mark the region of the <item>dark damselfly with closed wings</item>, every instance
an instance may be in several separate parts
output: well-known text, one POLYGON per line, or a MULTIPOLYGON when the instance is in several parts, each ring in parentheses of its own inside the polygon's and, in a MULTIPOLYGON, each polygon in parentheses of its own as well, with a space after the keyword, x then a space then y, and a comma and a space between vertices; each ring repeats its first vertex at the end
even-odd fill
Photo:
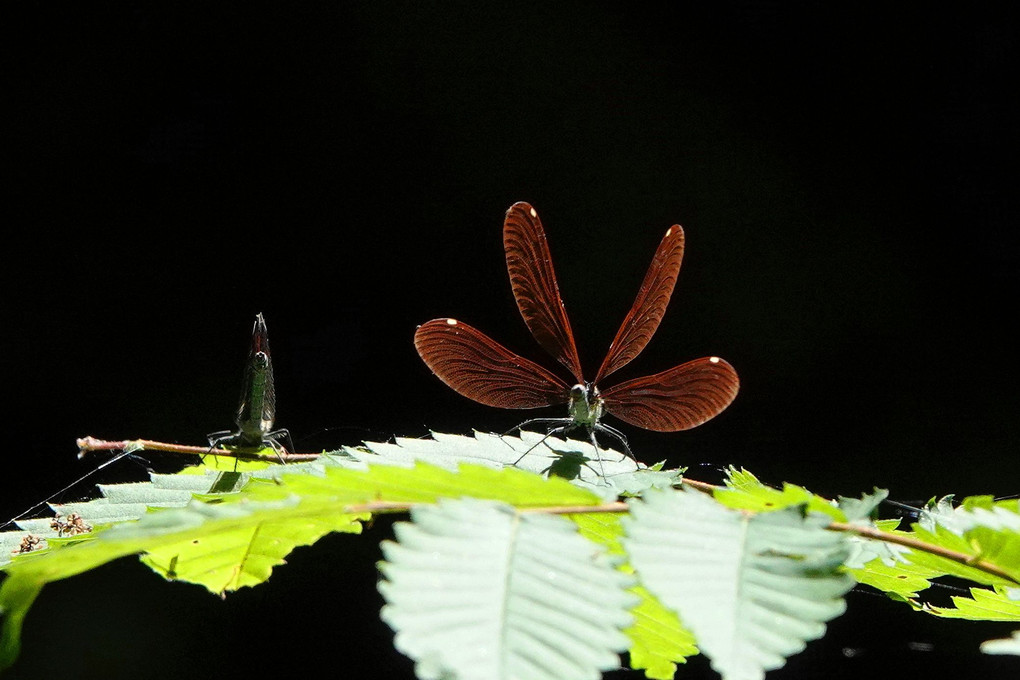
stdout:
POLYGON ((285 454, 294 449, 289 431, 285 429, 273 430, 276 411, 276 400, 271 357, 268 340, 267 327, 263 315, 259 312, 255 321, 249 355, 246 364, 243 385, 235 422, 239 429, 213 432, 207 436, 211 447, 223 447, 242 453, 255 454, 267 448, 273 449, 282 462, 285 454), (289 448, 282 444, 281 439, 288 444, 289 448))
MULTIPOLYGON (((265 319, 260 312, 256 318, 249 355, 246 366, 241 398, 236 417, 237 431, 225 430, 208 434, 210 448, 142 439, 109 441, 89 436, 78 439, 79 459, 94 451, 116 451, 120 452, 45 499, 0 525, 1 530, 32 513, 41 507, 107 467, 126 457, 131 457, 147 462, 133 454, 139 451, 161 451, 203 456, 258 456, 270 448, 281 462, 316 459, 318 454, 293 454, 293 443, 287 429, 272 430, 275 420, 275 388, 265 319), (289 449, 282 444, 281 439, 289 445, 289 449)), ((56 528, 85 534, 85 520, 79 517, 69 525, 70 519, 56 528)), ((228 488, 236 475, 222 483, 222 488, 228 488)), ((26 545, 29 551, 34 545, 26 545)))

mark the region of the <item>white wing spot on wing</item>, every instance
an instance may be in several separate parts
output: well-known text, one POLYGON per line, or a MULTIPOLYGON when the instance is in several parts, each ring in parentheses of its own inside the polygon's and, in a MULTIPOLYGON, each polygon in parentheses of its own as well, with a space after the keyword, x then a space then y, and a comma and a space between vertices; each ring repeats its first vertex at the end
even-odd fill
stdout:
POLYGON ((537 217, 537 213, 535 209, 533 207, 530 209, 530 213, 532 217, 537 217))
POLYGON ((458 324, 457 320, 452 318, 449 318, 445 320, 447 324, 452 326, 456 326, 458 324))

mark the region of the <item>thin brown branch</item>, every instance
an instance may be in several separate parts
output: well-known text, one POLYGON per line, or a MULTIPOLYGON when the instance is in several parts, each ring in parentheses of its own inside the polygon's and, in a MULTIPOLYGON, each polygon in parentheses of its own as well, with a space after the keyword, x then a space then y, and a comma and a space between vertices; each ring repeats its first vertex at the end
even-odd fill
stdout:
POLYGON ((706 493, 711 494, 717 490, 723 489, 723 487, 705 482, 694 480, 684 476, 682 479, 682 484, 706 493))
POLYGON ((600 505, 588 505, 562 506, 543 508, 520 508, 518 512, 525 513, 533 513, 538 512, 550 514, 574 514, 597 513, 623 513, 629 510, 628 504, 624 502, 613 502, 600 505))
MULTIPOLYGON (((252 459, 269 459, 270 457, 243 453, 222 448, 186 445, 142 439, 113 441, 100 439, 90 436, 77 439, 80 459, 92 451, 159 451, 203 456, 210 455, 252 459)), ((279 452, 279 458, 285 462, 315 460, 322 454, 279 452)))
POLYGON ((1020 581, 999 566, 984 560, 979 560, 968 554, 925 542, 920 539, 884 531, 874 528, 839 522, 833 522, 827 528, 833 531, 841 531, 851 533, 871 539, 900 545, 915 550, 935 555, 984 572, 1011 582, 1020 585, 1020 581))

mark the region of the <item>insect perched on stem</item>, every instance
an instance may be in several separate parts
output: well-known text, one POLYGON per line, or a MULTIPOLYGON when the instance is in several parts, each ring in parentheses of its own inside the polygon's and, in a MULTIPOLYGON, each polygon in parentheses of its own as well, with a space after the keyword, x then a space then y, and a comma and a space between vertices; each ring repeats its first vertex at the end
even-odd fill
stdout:
POLYGON ((248 360, 246 366, 240 401, 235 421, 239 431, 226 430, 210 433, 208 439, 211 447, 223 446, 246 452, 255 453, 266 448, 272 448, 280 458, 289 451, 278 440, 285 440, 293 446, 288 429, 274 430, 276 400, 271 357, 266 324, 263 316, 260 312, 256 317, 248 360))
POLYGON ((554 272, 544 231, 535 209, 521 201, 507 211, 503 231, 504 247, 513 293, 525 323, 539 344, 570 371, 576 383, 572 386, 544 368, 516 354, 469 325, 452 318, 433 319, 418 327, 413 342, 426 365, 445 383, 461 395, 487 405, 511 409, 529 409, 566 403, 569 417, 531 419, 515 429, 539 422, 556 426, 549 432, 565 433, 583 427, 597 452, 595 433, 606 433, 620 440, 629 454, 625 436, 599 420, 607 412, 634 426, 657 431, 677 431, 693 428, 716 416, 732 402, 740 384, 733 366, 718 357, 703 357, 657 374, 627 381, 602 390, 601 381, 630 362, 643 350, 659 325, 675 285, 684 250, 684 232, 679 225, 671 226, 661 241, 632 306, 593 381, 584 380, 576 346, 554 272))

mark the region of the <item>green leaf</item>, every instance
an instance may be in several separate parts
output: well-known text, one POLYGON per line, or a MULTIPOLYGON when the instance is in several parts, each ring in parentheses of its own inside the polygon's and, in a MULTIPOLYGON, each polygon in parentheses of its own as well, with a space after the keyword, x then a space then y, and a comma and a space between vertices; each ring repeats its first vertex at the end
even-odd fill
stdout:
MULTIPOLYGON (((859 583, 872 586, 899 601, 906 601, 931 586, 930 580, 942 574, 939 570, 911 563, 908 556, 912 554, 912 550, 895 543, 871 539, 863 536, 848 535, 851 552, 844 564, 848 572, 852 574, 859 583)), ((909 533, 895 530, 899 523, 897 518, 866 523, 890 534, 902 536, 913 536, 909 533)))
MULTIPOLYGON (((630 612, 634 618, 634 624, 624 631, 632 642, 629 649, 631 669, 644 670, 647 677, 659 680, 668 680, 674 677, 677 663, 685 663, 687 657, 698 653, 693 634, 683 627, 678 617, 643 586, 635 585, 629 590, 641 600, 630 612)), ((585 513, 568 516, 578 525, 581 535, 604 547, 613 555, 624 555, 622 543, 623 527, 620 515, 605 513, 585 513)), ((622 564, 618 567, 627 573, 634 573, 630 564, 622 564)))
POLYGON ((961 535, 970 530, 981 527, 997 531, 1004 531, 1020 534, 1020 508, 1016 499, 996 501, 991 496, 977 496, 965 498, 960 507, 952 507, 952 496, 946 496, 936 503, 932 501, 921 512, 919 524, 927 531, 934 532, 936 526, 941 526, 956 534, 961 535))
MULTIPOLYGON (((66 578, 97 567, 122 556, 152 551, 141 559, 164 577, 196 582, 217 593, 256 583, 268 577, 270 570, 297 544, 310 542, 323 533, 321 526, 309 532, 308 519, 298 522, 287 520, 276 526, 251 514, 258 506, 249 504, 243 510, 218 508, 197 502, 184 512, 146 514, 150 507, 187 508, 194 495, 207 494, 221 478, 221 473, 205 471, 195 475, 196 468, 179 475, 150 475, 150 482, 99 486, 105 497, 86 502, 51 506, 56 514, 66 516, 77 512, 95 531, 80 536, 59 538, 49 518, 18 520, 20 531, 0 532, 0 564, 8 574, 0 590, 0 610, 4 615, 2 637, 0 644, 0 669, 16 659, 22 622, 30 605, 46 583, 66 578), (225 526, 213 527, 203 512, 229 512, 225 526), (41 540, 31 552, 19 555, 20 542, 29 534, 41 540), (131 528, 110 532, 112 524, 131 528)), ((350 531, 361 528, 343 515, 331 528, 350 531)), ((274 498, 274 508, 295 506, 290 493, 274 498)), ((222 496, 205 496, 220 501, 222 496)), ((237 502, 245 500, 235 494, 237 502)))
MULTIPOLYGON (((1003 511, 1015 516, 1020 515, 1020 498, 1015 497, 1006 499, 998 500, 993 496, 989 495, 974 496, 966 497, 961 504, 964 510, 973 511, 979 509, 983 509, 991 511, 1003 511)), ((1007 521, 1012 524, 1015 522, 1015 518, 1007 521)))
POLYGON ((929 579, 938 575, 932 569, 898 560, 886 561, 872 552, 872 559, 862 566, 848 570, 859 583, 871 586, 890 595, 896 596, 899 601, 917 597, 918 593, 925 590, 931 586, 929 579))
POLYGON ((0 588, 0 612, 3 616, 2 623, 0 627, 0 672, 12 665, 17 658, 20 649, 21 633, 24 619, 31 605, 41 591, 44 583, 27 579, 21 579, 13 580, 8 577, 0 588))
MULTIPOLYGON (((359 515, 317 512, 299 505, 294 512, 270 512, 261 517, 251 515, 212 530, 190 533, 181 539, 150 547, 141 558, 142 562, 168 580, 178 580, 202 585, 216 595, 260 584, 268 579, 274 567, 285 563, 285 557, 298 546, 311 545, 324 535, 334 532, 361 533, 361 519, 367 519, 367 514, 359 515)), ((238 508, 231 505, 223 508, 238 508)))
POLYGON ((715 490, 714 495, 717 500, 728 507, 735 509, 763 512, 806 505, 809 510, 826 514, 836 521, 846 521, 846 517, 842 510, 833 502, 796 485, 785 483, 781 491, 765 485, 749 472, 731 467, 727 470, 726 488, 715 490))
POLYGON ((1020 589, 997 588, 993 589, 979 588, 970 588, 971 597, 953 596, 952 601, 956 607, 940 607, 929 605, 923 605, 923 609, 928 612, 941 617, 963 619, 993 621, 1020 621, 1020 589))
MULTIPOLYGON (((219 472, 249 472, 261 470, 271 465, 275 465, 278 460, 278 454, 273 448, 268 447, 249 455, 261 457, 256 459, 243 459, 232 456, 208 454, 202 457, 200 465, 186 469, 196 471, 201 474, 208 470, 219 472)), ((185 470, 181 474, 188 474, 185 470)))
MULTIPOLYGON (((865 494, 859 499, 841 497, 837 506, 799 486, 785 483, 781 491, 764 485, 748 471, 731 468, 728 474, 727 489, 715 492, 715 497, 730 508, 767 511, 807 504, 809 509, 826 513, 836 521, 845 521, 864 526, 877 526, 882 523, 870 521, 871 512, 889 495, 886 490, 876 488, 873 494, 865 494)), ((910 564, 903 555, 910 551, 897 545, 858 536, 849 536, 848 540, 851 550, 846 563, 847 570, 861 583, 869 585, 901 599, 911 598, 931 585, 927 579, 940 575, 937 570, 910 564)), ((899 523, 894 520, 888 530, 899 523)))
POLYGON ((711 659, 712 667, 728 679, 763 679, 765 671, 783 666, 787 657, 803 649, 806 641, 823 636, 826 622, 845 611, 842 595, 854 585, 851 577, 838 572, 848 552, 844 535, 824 530, 830 519, 821 515, 804 516, 797 507, 755 515, 730 510, 705 495, 693 492, 651 491, 642 500, 632 503, 631 516, 623 521, 628 535, 624 542, 641 582, 665 604, 679 613, 682 622, 694 632, 702 652, 711 659))
POLYGON ((257 583, 268 577, 271 570, 294 545, 311 543, 328 530, 360 532, 359 515, 344 515, 334 511, 327 518, 318 508, 311 513, 295 498, 271 503, 210 504, 193 501, 184 507, 159 510, 142 516, 139 520, 124 522, 97 529, 94 533, 65 539, 47 539, 48 548, 17 556, 4 568, 8 575, 0 588, 0 608, 4 613, 3 641, 0 645, 0 670, 12 663, 18 652, 21 624, 28 607, 45 584, 75 575, 126 555, 148 553, 150 565, 165 577, 191 581, 218 593, 257 583))
POLYGON ((1020 655, 1020 630, 1012 632, 1011 638, 991 640, 985 642, 981 644, 981 651, 988 654, 1005 654, 1020 655))
POLYGON ((473 437, 436 433, 429 439, 396 438, 394 443, 367 442, 360 448, 345 447, 341 452, 347 461, 409 465, 414 461, 426 462, 449 470, 461 463, 473 463, 495 468, 514 467, 539 474, 564 478, 584 487, 599 490, 605 499, 630 492, 637 493, 651 485, 668 485, 677 481, 678 471, 657 471, 613 449, 595 449, 590 443, 524 431, 517 437, 475 432, 473 437))
MULTIPOLYGON (((150 482, 97 486, 104 497, 88 501, 63 504, 51 504, 50 508, 58 516, 67 517, 72 514, 77 514, 96 531, 102 531, 106 525, 137 520, 148 512, 150 508, 178 508, 187 506, 196 494, 206 494, 217 480, 217 473, 207 472, 199 475, 190 472, 173 475, 150 474, 150 482)), ((17 520, 16 524, 22 531, 0 533, 0 546, 12 548, 0 550, 0 568, 5 568, 11 563, 16 544, 28 533, 43 539, 44 543, 34 554, 47 547, 67 545, 67 541, 58 538, 58 533, 51 525, 52 517, 17 520)), ((90 539, 92 534, 77 536, 73 542, 90 539)))
POLYGON ((888 497, 888 490, 876 488, 872 494, 865 494, 859 499, 841 496, 838 500, 838 506, 843 512, 847 521, 852 522, 865 521, 870 520, 872 514, 881 503, 888 497))
POLYGON ((95 527, 95 531, 81 536, 58 538, 48 518, 18 522, 30 531, 0 533, 8 576, 0 591, 0 607, 5 611, 3 648, 8 664, 16 653, 21 622, 36 593, 48 582, 72 576, 123 556, 141 553, 143 562, 165 578, 196 583, 218 594, 261 583, 295 546, 311 544, 327 532, 360 532, 360 520, 370 515, 342 513, 343 505, 384 501, 400 503, 430 503, 442 498, 469 496, 489 497, 528 506, 598 505, 600 496, 561 479, 546 479, 515 469, 498 470, 465 464, 454 472, 419 463, 412 468, 356 463, 362 470, 347 469, 326 458, 322 463, 270 467, 256 477, 238 493, 208 494, 225 473, 153 475, 149 483, 103 486, 104 499, 53 507, 64 516, 76 511, 95 527), (43 540, 34 551, 23 555, 12 555, 30 532, 43 540), (149 505, 165 507, 154 512, 146 512, 149 505))
POLYGON ((634 599, 625 590, 633 580, 613 567, 618 560, 579 535, 573 523, 559 516, 517 513, 507 505, 467 499, 412 509, 412 523, 395 524, 397 542, 383 542, 385 580, 378 586, 386 601, 381 617, 396 631, 396 648, 415 660, 418 678, 566 680, 597 677, 598 671, 618 667, 618 652, 627 648, 627 637, 619 630, 632 623, 627 611, 634 599))
POLYGON ((405 465, 378 464, 356 469, 334 465, 321 468, 317 471, 293 473, 287 468, 277 468, 275 481, 250 484, 237 498, 264 501, 299 495, 306 504, 315 503, 327 508, 335 508, 339 505, 374 503, 433 503, 442 498, 470 497, 500 501, 520 507, 538 507, 601 504, 600 496, 588 489, 579 487, 559 478, 546 479, 515 468, 494 469, 473 464, 460 464, 448 469, 421 462, 410 461, 405 465))
POLYGON ((630 592, 639 597, 641 602, 631 611, 635 623, 624 631, 631 640, 629 651, 631 669, 644 670, 647 677, 657 680, 669 680, 674 677, 678 663, 686 663, 686 658, 698 654, 694 635, 685 628, 675 612, 660 602, 658 598, 645 587, 639 585, 630 588, 630 592))
MULTIPOLYGON (((975 562, 981 561, 997 567, 1016 578, 1020 575, 1020 517, 1015 501, 995 501, 990 497, 974 497, 965 499, 963 506, 954 508, 951 495, 937 501, 931 500, 909 532, 891 531, 895 534, 921 540, 935 547, 946 548, 968 556, 975 562)), ((1001 588, 1016 586, 1015 582, 982 569, 925 551, 902 548, 893 544, 855 537, 854 546, 861 549, 847 562, 858 581, 876 587, 920 610, 939 615, 982 619, 980 608, 970 607, 965 603, 963 609, 932 607, 917 600, 917 593, 927 587, 931 579, 945 575, 952 575, 1001 588)))
POLYGON ((906 554, 908 560, 919 567, 935 570, 940 574, 956 576, 989 586, 1015 587, 1020 580, 1020 533, 1008 530, 1000 530, 978 525, 958 535, 944 525, 937 525, 934 531, 929 531, 916 524, 912 526, 914 537, 931 544, 968 555, 975 562, 979 560, 997 567, 1006 573, 1010 579, 990 573, 984 570, 931 553, 913 550, 906 554))

